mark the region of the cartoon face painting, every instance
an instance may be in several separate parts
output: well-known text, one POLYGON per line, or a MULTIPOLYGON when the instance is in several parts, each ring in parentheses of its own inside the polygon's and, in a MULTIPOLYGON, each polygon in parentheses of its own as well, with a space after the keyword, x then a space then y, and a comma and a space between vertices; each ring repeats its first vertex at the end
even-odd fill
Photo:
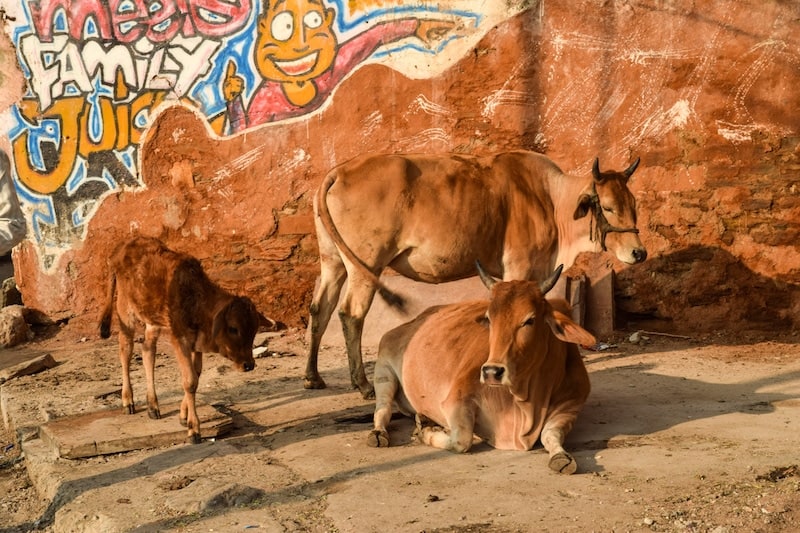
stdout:
POLYGON ((302 84, 316 78, 331 67, 336 56, 337 46, 337 38, 332 28, 335 14, 333 9, 326 9, 320 0, 270 0, 266 14, 258 21, 258 34, 254 56, 257 69, 264 79, 302 84))
POLYGON ((227 64, 222 89, 226 104, 226 115, 212 121, 215 131, 222 132, 226 117, 232 131, 236 132, 267 122, 274 122, 305 114, 319 108, 341 81, 381 46, 404 39, 414 38, 427 46, 441 39, 455 28, 454 22, 446 19, 422 19, 411 17, 377 21, 345 42, 339 43, 334 28, 336 9, 326 7, 323 0, 268 0, 257 22, 257 33, 253 55, 254 63, 261 78, 245 105, 246 88, 244 78, 237 73, 238 66, 232 60, 227 64))

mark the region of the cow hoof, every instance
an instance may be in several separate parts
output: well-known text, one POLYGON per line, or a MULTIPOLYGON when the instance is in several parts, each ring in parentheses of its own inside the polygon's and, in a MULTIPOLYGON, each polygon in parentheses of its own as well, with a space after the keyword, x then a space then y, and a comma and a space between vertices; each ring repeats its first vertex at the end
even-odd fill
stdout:
POLYGON ((189 441, 193 444, 200 444, 202 439, 199 433, 189 434, 189 441))
POLYGON ((123 414, 128 414, 130 415, 135 414, 135 406, 132 404, 127 406, 123 406, 123 414))
POLYGON ((148 409, 148 414, 149 418, 154 419, 159 419, 161 418, 160 411, 161 410, 155 409, 148 409))
POLYGON ((324 381, 321 377, 311 378, 306 377, 304 381, 304 389, 325 389, 326 385, 324 381))
POLYGON ((375 399, 375 392, 374 388, 371 386, 365 390, 362 389, 361 391, 363 399, 368 400, 375 399))
POLYGON ((572 456, 565 452, 560 452, 550 457, 549 464, 550 469, 556 472, 564 474, 574 474, 577 469, 577 464, 572 456))
POLYGON ((388 432, 380 430, 372 430, 368 436, 367 443, 370 447, 374 447, 378 448, 383 447, 389 447, 389 443, 388 432))
POLYGON ((441 427, 436 423, 425 416, 418 413, 415 416, 415 433, 420 433, 424 429, 436 429, 441 427))

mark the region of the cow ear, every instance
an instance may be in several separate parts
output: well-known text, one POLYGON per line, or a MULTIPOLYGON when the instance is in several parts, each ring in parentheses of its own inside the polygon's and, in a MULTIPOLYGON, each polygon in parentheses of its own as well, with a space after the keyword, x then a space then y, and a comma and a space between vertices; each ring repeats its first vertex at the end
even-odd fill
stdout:
POLYGON ((225 317, 228 306, 225 306, 216 313, 213 319, 212 328, 212 334, 211 338, 216 342, 215 340, 220 332, 224 326, 226 322, 225 317))
POLYGON ((591 207, 592 201, 592 197, 588 194, 582 194, 579 198, 577 206, 572 219, 577 220, 587 215, 591 207))
POLYGON ((546 320, 554 335, 562 341, 569 342, 585 346, 591 346, 597 343, 595 337, 564 314, 553 309, 552 312, 546 315, 546 320))

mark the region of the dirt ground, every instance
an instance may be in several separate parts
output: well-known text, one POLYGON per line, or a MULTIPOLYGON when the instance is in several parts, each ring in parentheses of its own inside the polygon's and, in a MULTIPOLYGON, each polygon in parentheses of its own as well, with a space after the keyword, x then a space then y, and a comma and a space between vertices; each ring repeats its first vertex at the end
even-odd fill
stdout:
MULTIPOLYGON (((373 406, 350 388, 343 349, 326 346, 319 358, 328 389, 310 392, 301 388, 306 349, 303 332, 291 330, 270 334, 268 350, 252 373, 238 373, 217 355, 207 356, 198 398, 232 415, 236 426, 228 435, 196 445, 188 444, 75 460, 42 456, 35 426, 67 415, 120 408, 120 374, 115 340, 79 339, 66 330, 7 352, 11 354, 51 354, 60 365, 39 374, 12 379, 2 386, 3 416, 15 428, 0 435, 0 531, 321 531, 358 532, 677 531, 718 533, 800 531, 800 336, 786 335, 777 340, 760 336, 681 338, 652 335, 640 344, 629 343, 630 331, 606 341, 605 351, 583 351, 592 382, 593 392, 566 444, 580 464, 576 475, 565 476, 549 471, 545 451, 505 452, 482 445, 463 455, 431 449, 412 440, 413 421, 399 417, 392 422, 392 448, 376 450, 365 445, 373 406)), ((157 359, 156 381, 161 405, 181 398, 177 368, 170 353, 157 359)), ((134 365, 134 388, 139 406, 144 398, 142 367, 134 365)), ((365 354, 371 376, 373 349, 365 354)))

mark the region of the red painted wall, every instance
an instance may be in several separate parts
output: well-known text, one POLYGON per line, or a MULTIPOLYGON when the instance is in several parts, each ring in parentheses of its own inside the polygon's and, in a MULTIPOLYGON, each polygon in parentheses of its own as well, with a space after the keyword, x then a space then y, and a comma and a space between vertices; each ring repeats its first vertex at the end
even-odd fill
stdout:
POLYGON ((318 266, 309 197, 327 169, 363 151, 452 151, 482 154, 524 147, 549 154, 567 173, 587 174, 596 155, 604 167, 624 168, 637 156, 643 161, 630 183, 638 199, 641 235, 651 255, 646 263, 627 268, 608 258, 618 273, 617 310, 623 323, 681 332, 797 329, 800 321, 800 123, 795 112, 800 106, 800 8, 795 2, 726 2, 689 2, 617 4, 590 2, 545 2, 499 24, 453 66, 432 79, 411 79, 383 65, 366 65, 342 83, 323 112, 303 120, 262 126, 235 137, 216 138, 197 114, 184 107, 166 108, 154 121, 141 145, 141 173, 146 189, 107 196, 91 221, 85 239, 61 257, 52 272, 42 272, 35 248, 28 242, 14 254, 25 304, 91 329, 105 290, 105 260, 114 244, 134 232, 161 237, 174 247, 197 255, 213 277, 229 289, 249 294, 265 314, 294 326, 304 325, 318 266))

